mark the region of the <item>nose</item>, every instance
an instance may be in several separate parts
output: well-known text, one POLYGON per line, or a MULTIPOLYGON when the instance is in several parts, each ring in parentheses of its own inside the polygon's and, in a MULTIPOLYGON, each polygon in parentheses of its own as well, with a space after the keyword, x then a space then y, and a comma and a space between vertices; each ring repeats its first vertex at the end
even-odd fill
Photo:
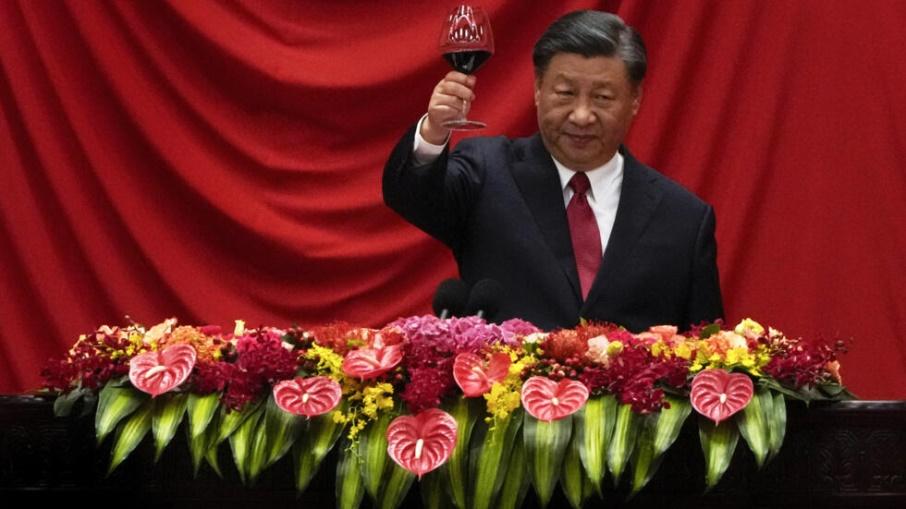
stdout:
POLYGON ((595 118, 594 113, 586 99, 580 98, 575 104, 569 116, 569 121, 578 126, 587 126, 593 123, 595 118))

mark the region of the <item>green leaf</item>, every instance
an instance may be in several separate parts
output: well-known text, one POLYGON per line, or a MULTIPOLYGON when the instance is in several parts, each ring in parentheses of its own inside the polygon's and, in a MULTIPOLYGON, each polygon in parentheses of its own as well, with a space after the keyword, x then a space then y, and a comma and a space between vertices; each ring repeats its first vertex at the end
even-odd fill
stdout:
POLYGON ((639 430, 638 415, 633 412, 630 404, 620 404, 617 409, 617 414, 612 437, 608 451, 608 467, 614 479, 614 486, 618 484, 627 462, 632 454, 637 438, 639 430))
POLYGON ((721 326, 717 323, 713 323, 701 329, 699 340, 700 339, 705 339, 721 331, 721 326))
POLYGON ((66 417, 71 414, 73 406, 84 396, 91 394, 91 390, 82 387, 78 387, 69 392, 61 394, 54 400, 53 410, 55 417, 66 417))
POLYGON ((263 404, 260 410, 260 416, 251 433, 246 462, 246 467, 247 477, 249 485, 254 485, 262 471, 264 470, 268 457, 268 444, 270 440, 267 434, 266 424, 267 404, 263 404))
MULTIPOLYGON (((229 434, 229 441, 233 456, 235 466, 240 476, 241 481, 246 485, 250 480, 250 470, 249 465, 253 449, 258 441, 258 423, 263 414, 263 408, 261 404, 249 405, 239 413, 244 414, 242 418, 238 418, 239 424, 235 431, 229 434)), ((229 413, 226 418, 228 419, 233 413, 229 413)), ((220 433, 223 437, 223 426, 220 433)))
POLYGON ((310 419, 303 428, 299 437, 293 445, 293 454, 295 470, 296 488, 300 493, 305 490, 317 471, 325 457, 334 446, 342 433, 344 426, 335 422, 330 415, 327 414, 310 419))
POLYGON ((219 434, 216 443, 219 444, 231 436, 250 416, 255 415, 261 406, 262 402, 258 401, 247 404, 242 410, 235 411, 226 406, 221 406, 220 423, 219 434))
POLYGON ((759 469, 763 466, 770 450, 770 435, 767 412, 772 411, 773 398, 769 389, 758 389, 749 402, 734 418, 740 433, 747 443, 755 458, 759 469))
POLYGON ((351 444, 348 439, 343 439, 340 458, 337 464, 337 476, 336 485, 337 509, 355 509, 362 504, 362 499, 365 495, 365 484, 362 478, 362 467, 358 464, 361 460, 358 453, 358 449, 351 444))
POLYGON ((579 509, 587 498, 595 491, 600 489, 594 487, 585 470, 581 461, 580 452, 580 445, 581 439, 577 436, 578 418, 574 422, 573 435, 567 448, 565 456, 563 460, 560 481, 562 489, 568 500, 573 508, 579 509))
POLYGON ((445 473, 438 469, 424 475, 419 482, 419 489, 423 507, 427 509, 450 509, 454 507, 449 496, 447 495, 445 487, 445 473))
POLYGON ((585 406, 575 414, 575 430, 578 450, 584 469, 599 495, 601 495, 601 486, 606 470, 608 449, 612 436, 617 413, 617 402, 615 397, 611 395, 590 398, 585 406))
POLYGON ((188 393, 168 393, 160 396, 155 399, 154 409, 152 417, 152 428, 155 444, 155 462, 157 462, 165 448, 171 441, 184 417, 187 403, 188 393))
POLYGON ((217 462, 216 447, 220 432, 220 418, 217 411, 221 408, 219 394, 213 393, 205 395, 190 394, 187 401, 186 412, 188 417, 187 436, 187 441, 193 465, 193 475, 197 476, 202 460, 208 455, 209 450, 213 450, 212 459, 212 467, 220 476, 220 470, 217 462))
POLYGON ((718 426, 703 416, 699 417, 699 435, 705 459, 705 480, 708 491, 714 487, 723 475, 731 462, 739 437, 739 432, 734 422, 726 421, 718 426))
POLYGON ((517 437, 513 446, 512 453, 509 457, 509 464, 506 470, 506 475, 497 500, 496 509, 516 509, 522 506, 524 498, 527 493, 530 481, 526 464, 525 450, 523 441, 517 437))
POLYGON ((450 404, 445 406, 445 410, 457 421, 457 442, 449 459, 439 469, 445 489, 449 494, 453 505, 459 509, 468 509, 467 500, 470 443, 473 429, 477 420, 485 414, 483 400, 475 398, 456 397, 450 404))
MULTIPOLYGON (((217 441, 220 429, 219 422, 219 414, 215 413, 213 419, 209 421, 209 426, 199 436, 192 436, 192 424, 191 426, 192 415, 191 410, 187 408, 190 423, 186 427, 187 443, 192 461, 193 467, 193 476, 197 477, 201 464, 202 460, 210 456, 209 462, 217 474, 221 475, 220 469, 217 463, 217 441)), ((189 401, 189 407, 191 404, 191 395, 189 401)))
POLYGON ((264 424, 264 433, 267 438, 265 458, 263 467, 267 468, 275 463, 287 453, 297 438, 303 426, 303 418, 286 412, 278 407, 272 395, 268 399, 265 413, 264 424))
POLYGON ((381 492, 380 492, 378 505, 379 509, 395 509, 403 502, 415 478, 415 475, 390 460, 387 465, 381 492))
POLYGON ((470 447, 469 456, 469 482, 471 486, 469 509, 483 509, 496 507, 495 500, 502 486, 507 474, 508 461, 523 421, 521 409, 517 409, 504 419, 495 419, 491 425, 481 420, 476 422, 470 447))
POLYGON ((130 387, 117 387, 112 384, 108 384, 101 391, 95 421, 97 443, 100 444, 116 427, 119 422, 137 409, 144 403, 151 400, 148 396, 130 387))
POLYGON ((526 413, 523 424, 523 439, 530 476, 542 507, 546 507, 552 496, 560 475, 560 470, 572 432, 573 422, 572 415, 555 421, 549 422, 540 421, 526 413))
POLYGON ((190 438, 200 437, 205 431, 220 406, 219 394, 214 393, 202 396, 194 394, 189 395, 187 403, 187 410, 189 427, 188 429, 190 438))
POLYGON ((770 449, 769 459, 775 457, 779 452, 784 441, 786 429, 787 417, 787 409, 784 394, 778 392, 772 394, 771 412, 768 416, 768 422, 770 449))
POLYGON ((632 462, 633 466, 632 475, 632 488, 631 495, 635 495, 647 484, 657 471, 664 454, 675 441, 681 432, 684 423, 692 411, 691 403, 687 400, 671 396, 665 396, 669 406, 662 409, 657 413, 645 416, 642 432, 638 439, 632 462))
POLYGON ((148 400, 128 417, 118 429, 113 447, 111 451, 111 461, 107 473, 108 476, 119 466, 138 445, 151 428, 152 415, 154 406, 152 400, 148 400))
POLYGON ((380 494, 381 484, 388 461, 386 431, 393 417, 390 413, 385 412, 381 414, 377 420, 371 422, 360 434, 358 446, 360 461, 359 465, 362 470, 362 477, 366 491, 373 500, 377 502, 380 494))

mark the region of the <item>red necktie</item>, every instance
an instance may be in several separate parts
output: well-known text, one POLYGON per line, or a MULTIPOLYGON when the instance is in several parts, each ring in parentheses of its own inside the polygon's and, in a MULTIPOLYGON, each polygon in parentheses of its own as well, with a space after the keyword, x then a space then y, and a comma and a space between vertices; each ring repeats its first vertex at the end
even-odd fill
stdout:
POLYGON ((575 193, 566 208, 574 254, 576 261, 583 299, 587 298, 588 294, 601 263, 602 253, 600 234, 594 214, 588 202, 586 194, 590 187, 589 178, 582 172, 577 172, 568 183, 575 193))

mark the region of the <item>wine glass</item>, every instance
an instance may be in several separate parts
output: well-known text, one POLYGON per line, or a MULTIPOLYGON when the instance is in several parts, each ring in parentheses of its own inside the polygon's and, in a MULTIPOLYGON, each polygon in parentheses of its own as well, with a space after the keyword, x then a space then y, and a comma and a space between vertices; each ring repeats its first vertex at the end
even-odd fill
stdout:
MULTIPOLYGON (((450 11, 442 26, 439 44, 440 50, 445 60, 456 70, 465 74, 472 74, 494 53, 494 44, 490 23, 486 12, 480 7, 475 7, 467 5, 461 5, 450 11)), ((444 122, 443 126, 449 129, 462 130, 472 130, 486 127, 485 123, 478 121, 466 119, 464 112, 462 118, 444 122)))

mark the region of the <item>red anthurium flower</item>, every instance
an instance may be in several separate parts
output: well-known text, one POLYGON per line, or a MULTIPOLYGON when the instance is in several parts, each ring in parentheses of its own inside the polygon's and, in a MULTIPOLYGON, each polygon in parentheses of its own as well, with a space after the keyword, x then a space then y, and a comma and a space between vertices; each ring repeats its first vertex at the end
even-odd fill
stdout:
POLYGON ((335 381, 325 376, 316 376, 307 378, 297 377, 291 380, 287 380, 277 383, 273 389, 274 399, 279 408, 288 413, 309 417, 322 415, 334 409, 338 404, 341 398, 341 386, 335 381))
POLYGON ((523 406, 529 414, 539 420, 549 422, 567 417, 580 409, 586 402, 589 396, 589 390, 583 383, 568 379, 563 379, 559 383, 544 377, 533 376, 522 385, 521 400, 523 406))
POLYGON ((722 369, 709 369, 701 372, 694 377, 691 386, 690 401, 697 412, 714 421, 716 425, 743 409, 753 397, 753 384, 750 378, 744 374, 730 373, 722 369))
POLYGON ((362 348, 348 352, 344 359, 343 370, 346 375, 364 380, 375 378, 395 368, 401 361, 403 356, 401 344, 386 345, 381 348, 362 348))
POLYGON ((133 357, 130 361, 129 377, 133 385, 138 389, 155 397, 179 386, 188 378, 196 362, 196 350, 189 344, 176 344, 159 351, 151 351, 133 357))
POLYGON ((393 420, 387 428, 386 436, 388 441, 387 451, 391 458, 403 468, 421 476, 437 468, 447 461, 456 444, 457 434, 456 420, 449 414, 439 409, 433 408, 421 412, 416 416, 401 416, 393 420))
POLYGON ((466 397, 475 397, 483 395, 490 390, 493 383, 503 380, 507 375, 511 362, 509 356, 503 353, 494 353, 486 364, 483 357, 473 353, 459 353, 455 359, 453 369, 454 379, 466 397))

